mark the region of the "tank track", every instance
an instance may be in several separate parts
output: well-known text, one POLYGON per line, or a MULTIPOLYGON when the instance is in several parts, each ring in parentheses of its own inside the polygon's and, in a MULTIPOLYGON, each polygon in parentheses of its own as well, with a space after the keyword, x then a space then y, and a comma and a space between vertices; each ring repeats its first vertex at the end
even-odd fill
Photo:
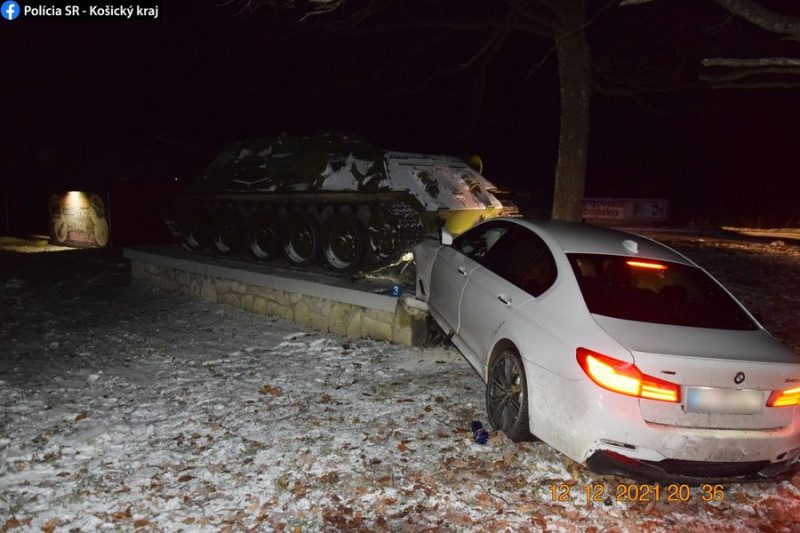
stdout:
POLYGON ((380 213, 380 226, 376 226, 374 221, 369 222, 370 242, 375 262, 385 264, 393 262, 401 258, 404 253, 411 249, 425 237, 425 228, 418 212, 409 204, 405 202, 397 202, 390 204, 379 204, 373 207, 376 213, 380 213))
MULTIPOLYGON (((397 198, 376 202, 360 201, 349 203, 301 202, 258 203, 249 199, 210 197, 201 198, 171 206, 164 217, 176 237, 180 238, 182 246, 192 252, 207 255, 227 255, 248 260, 273 260, 286 261, 282 251, 272 250, 277 255, 270 257, 263 257, 251 251, 251 246, 246 239, 247 225, 251 216, 264 209, 269 209, 280 222, 281 229, 291 213, 307 212, 315 219, 320 230, 319 237, 323 236, 326 220, 337 213, 351 213, 364 227, 365 248, 357 269, 368 271, 382 268, 395 263, 425 237, 427 228, 423 216, 411 203, 397 198), (239 246, 232 246, 229 255, 224 249, 214 247, 214 215, 224 211, 233 212, 238 223, 239 246), (182 219, 177 213, 182 211, 193 215, 182 219), (188 220, 190 227, 185 227, 188 220)), ((320 248, 318 253, 311 263, 325 264, 320 248)))
POLYGON ((425 229, 423 225, 418 212, 408 203, 402 202, 391 205, 389 209, 390 215, 396 219, 397 223, 397 234, 398 244, 405 250, 409 249, 421 241, 425 235, 425 229))

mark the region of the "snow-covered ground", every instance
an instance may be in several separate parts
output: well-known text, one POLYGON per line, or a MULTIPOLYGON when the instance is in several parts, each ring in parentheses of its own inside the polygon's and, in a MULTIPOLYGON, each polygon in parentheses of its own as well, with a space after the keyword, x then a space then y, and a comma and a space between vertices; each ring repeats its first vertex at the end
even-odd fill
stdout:
MULTIPOLYGON (((455 350, 439 347, 422 350, 317 333, 290 323, 130 284, 126 263, 102 251, 0 255, 0 529, 40 531, 350 530, 389 531, 455 530, 462 531, 800 531, 800 474, 786 481, 725 486, 721 501, 703 502, 701 491, 693 488, 688 501, 668 502, 663 490, 659 501, 616 501, 617 486, 632 484, 625 479, 594 476, 540 442, 515 444, 496 432, 485 447, 472 442, 468 426, 473 419, 485 420, 482 382, 455 350), (595 491, 602 485, 607 497, 587 503, 586 486, 595 491), (563 494, 567 484, 571 501, 553 501, 553 495, 563 494)), ((679 233, 659 235, 708 268, 765 319, 766 326, 800 352, 800 247, 679 233)))

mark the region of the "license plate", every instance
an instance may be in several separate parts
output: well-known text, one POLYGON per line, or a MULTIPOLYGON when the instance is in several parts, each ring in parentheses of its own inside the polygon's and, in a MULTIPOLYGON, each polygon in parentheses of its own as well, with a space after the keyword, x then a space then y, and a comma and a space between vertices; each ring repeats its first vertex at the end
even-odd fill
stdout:
POLYGON ((756 414, 761 412, 765 401, 763 392, 752 390, 741 390, 706 388, 688 388, 686 407, 686 412, 720 414, 756 414))

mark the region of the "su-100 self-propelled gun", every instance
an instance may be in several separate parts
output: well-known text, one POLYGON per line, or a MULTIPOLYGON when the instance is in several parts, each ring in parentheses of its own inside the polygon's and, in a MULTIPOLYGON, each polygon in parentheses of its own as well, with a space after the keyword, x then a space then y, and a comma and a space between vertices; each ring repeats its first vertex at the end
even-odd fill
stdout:
POLYGON ((282 257, 297 266, 309 265, 320 259, 332 270, 344 272, 378 267, 395 260, 443 224, 455 235, 484 219, 516 213, 514 205, 501 202, 493 185, 467 163, 455 157, 426 155, 380 150, 361 140, 325 133, 307 137, 282 137, 241 141, 229 144, 203 174, 181 194, 170 198, 165 209, 165 219, 170 230, 189 251, 208 249, 221 255, 248 252, 257 259, 266 260, 282 257))

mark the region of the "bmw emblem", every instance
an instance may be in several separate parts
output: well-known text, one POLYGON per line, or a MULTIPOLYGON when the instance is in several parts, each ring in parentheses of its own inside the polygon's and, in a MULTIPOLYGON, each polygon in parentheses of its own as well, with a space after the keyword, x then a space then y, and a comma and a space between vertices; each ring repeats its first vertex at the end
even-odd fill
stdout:
POLYGON ((738 372, 735 376, 733 381, 737 384, 742 384, 745 379, 745 374, 742 372, 738 372))

